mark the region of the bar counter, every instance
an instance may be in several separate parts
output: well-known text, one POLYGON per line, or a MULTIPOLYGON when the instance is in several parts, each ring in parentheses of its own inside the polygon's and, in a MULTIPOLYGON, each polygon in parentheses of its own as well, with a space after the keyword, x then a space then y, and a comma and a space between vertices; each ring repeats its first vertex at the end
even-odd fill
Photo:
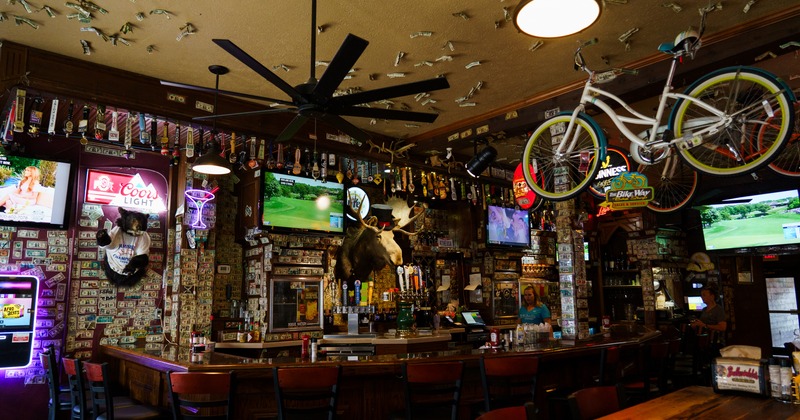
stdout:
MULTIPOLYGON (((403 409, 404 399, 401 364, 405 362, 430 362, 450 360, 462 360, 466 361, 461 406, 461 418, 470 418, 471 407, 482 399, 478 360, 483 354, 487 357, 499 357, 521 353, 541 356, 536 405, 547 416, 547 402, 544 391, 558 386, 576 386, 590 383, 599 366, 599 353, 602 348, 617 345, 621 347, 623 364, 637 361, 641 344, 659 337, 659 331, 644 330, 640 328, 637 332, 619 333, 607 337, 597 335, 591 339, 574 343, 552 341, 547 344, 519 349, 476 349, 460 347, 451 350, 366 356, 337 356, 321 357, 313 364, 341 364, 342 368, 338 409, 343 418, 354 419, 386 418, 390 412, 403 409)), ((166 345, 154 350, 152 343, 149 349, 139 346, 101 346, 99 358, 109 363, 120 385, 129 391, 133 398, 155 406, 166 407, 170 404, 167 396, 165 373, 169 371, 234 371, 236 375, 235 408, 236 418, 259 419, 275 418, 276 412, 271 369, 277 366, 309 366, 311 361, 293 357, 263 358, 248 358, 216 352, 206 352, 193 356, 187 347, 166 345)))
POLYGON ((601 418, 603 420, 673 419, 706 419, 710 420, 723 419, 755 420, 768 419, 800 419, 800 406, 793 404, 780 402, 773 399, 741 393, 734 394, 715 393, 711 387, 697 386, 690 386, 652 400, 636 405, 601 418))

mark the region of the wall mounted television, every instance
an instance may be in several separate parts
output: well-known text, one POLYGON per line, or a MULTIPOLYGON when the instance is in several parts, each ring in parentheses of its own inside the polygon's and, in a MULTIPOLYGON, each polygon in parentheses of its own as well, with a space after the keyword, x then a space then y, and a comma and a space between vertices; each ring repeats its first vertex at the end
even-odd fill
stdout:
POLYGON ((696 207, 700 212, 705 246, 707 251, 787 245, 800 245, 800 201, 797 190, 786 190, 769 193, 732 198, 718 204, 696 207))
POLYGON ((517 210, 513 208, 509 208, 489 205, 487 208, 487 221, 486 225, 487 233, 487 246, 518 247, 530 247, 530 235, 529 214, 527 210, 517 210))
POLYGON ((261 204, 260 223, 262 228, 269 229, 288 229, 323 232, 343 232, 344 222, 344 185, 336 182, 326 182, 298 176, 266 171, 262 171, 261 180, 261 204))
POLYGON ((71 199, 75 165, 68 162, 23 155, 16 155, 0 153, 0 224, 57 229, 65 229, 68 223, 68 210, 71 199))

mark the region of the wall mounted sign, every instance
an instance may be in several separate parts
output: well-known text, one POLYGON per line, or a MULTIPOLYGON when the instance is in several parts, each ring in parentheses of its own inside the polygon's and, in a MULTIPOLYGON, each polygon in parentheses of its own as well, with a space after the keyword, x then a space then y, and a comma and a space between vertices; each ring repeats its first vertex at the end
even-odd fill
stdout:
POLYGON ((89 169, 87 175, 87 184, 84 202, 123 207, 127 209, 148 213, 159 213, 167 210, 164 201, 165 191, 160 191, 151 183, 146 183, 138 172, 134 175, 102 171, 89 169))
POLYGON ((638 207, 645 207, 653 198, 653 188, 647 185, 647 178, 643 175, 637 172, 625 172, 612 179, 610 188, 606 193, 606 200, 599 205, 603 207, 609 207, 613 210, 619 210, 638 207))
MULTIPOLYGON (((362 189, 358 187, 351 187, 347 189, 346 204, 355 212, 360 210, 361 218, 365 220, 370 210, 370 201, 366 192, 362 189)), ((347 212, 346 213, 349 220, 355 221, 356 219, 347 212)))
POLYGON ((187 199, 186 206, 187 210, 186 219, 191 227, 197 229, 205 229, 210 226, 204 222, 208 215, 204 210, 206 204, 215 198, 213 192, 200 189, 188 189, 184 194, 187 199))
MULTIPOLYGON (((523 174, 523 167, 521 162, 517 166, 514 172, 513 181, 513 190, 515 199, 520 208, 524 210, 531 208, 536 200, 536 193, 529 188, 523 174)), ((535 177, 535 172, 530 164, 529 165, 531 174, 535 177)))
POLYGON ((595 177, 595 180, 591 183, 589 188, 590 192, 598 198, 605 198, 605 194, 610 188, 611 180, 622 173, 627 172, 631 170, 630 163, 627 156, 627 151, 613 146, 608 146, 605 160, 601 162, 600 169, 595 177))

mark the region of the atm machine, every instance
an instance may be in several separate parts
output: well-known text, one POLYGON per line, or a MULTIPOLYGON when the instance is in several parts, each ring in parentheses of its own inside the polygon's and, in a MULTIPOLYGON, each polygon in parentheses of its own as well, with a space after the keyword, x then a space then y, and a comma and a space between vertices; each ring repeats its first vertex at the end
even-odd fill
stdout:
POLYGON ((37 294, 38 286, 38 278, 30 276, 0 275, 0 368, 24 367, 30 364, 33 345, 37 294))

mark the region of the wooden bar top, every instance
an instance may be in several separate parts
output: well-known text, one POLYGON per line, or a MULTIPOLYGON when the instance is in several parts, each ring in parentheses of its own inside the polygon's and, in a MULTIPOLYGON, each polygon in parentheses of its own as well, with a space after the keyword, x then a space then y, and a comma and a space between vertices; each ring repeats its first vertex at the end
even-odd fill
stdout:
POLYGON ((236 375, 236 389, 235 406, 236 418, 273 418, 276 414, 272 374, 275 367, 342 365, 341 390, 338 407, 341 417, 351 420, 371 420, 377 418, 388 418, 391 412, 403 409, 404 388, 401 365, 405 363, 464 360, 465 368, 460 408, 466 418, 474 418, 472 411, 483 399, 479 367, 480 357, 506 357, 522 353, 535 355, 540 358, 536 397, 536 404, 547 419, 546 389, 564 386, 580 387, 592 382, 597 372, 600 349, 615 345, 621 347, 621 363, 635 363, 643 345, 660 337, 660 332, 643 328, 605 337, 601 335, 577 342, 553 341, 536 346, 508 349, 474 349, 470 346, 458 346, 452 349, 435 351, 413 350, 369 356, 320 356, 316 362, 291 356, 287 357, 255 358, 226 354, 220 351, 192 354, 188 347, 150 343, 139 345, 101 346, 97 359, 109 362, 119 386, 137 400, 159 407, 168 407, 169 401, 166 385, 166 371, 234 371, 236 375))
POLYGON ((800 405, 785 403, 754 395, 739 394, 735 395, 715 393, 711 387, 691 386, 634 406, 602 418, 606 420, 639 419, 732 419, 743 420, 752 419, 756 420, 775 419, 800 419, 800 405))
MULTIPOLYGON (((167 344, 157 348, 132 345, 101 345, 101 353, 106 356, 137 363, 162 372, 171 371, 204 371, 270 369, 275 366, 307 365, 311 363, 307 360, 295 357, 249 358, 217 352, 206 352, 193 356, 189 348, 167 344)), ((419 359, 454 359, 463 360, 476 359, 485 354, 512 354, 520 352, 539 354, 546 358, 562 356, 568 357, 572 354, 579 354, 583 351, 596 352, 601 348, 615 345, 626 346, 648 341, 660 335, 659 331, 643 331, 629 336, 605 337, 599 335, 589 340, 570 343, 562 341, 553 341, 545 345, 506 349, 466 349, 462 348, 451 350, 414 353, 404 353, 368 356, 334 356, 320 357, 316 363, 321 364, 341 364, 345 367, 356 365, 384 365, 391 364, 398 365, 403 362, 419 359)))

